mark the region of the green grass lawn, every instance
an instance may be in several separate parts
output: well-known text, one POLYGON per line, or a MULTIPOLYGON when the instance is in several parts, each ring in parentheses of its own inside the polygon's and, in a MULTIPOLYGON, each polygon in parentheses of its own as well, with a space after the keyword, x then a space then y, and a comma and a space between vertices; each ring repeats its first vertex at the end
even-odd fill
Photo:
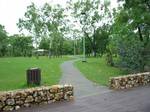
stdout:
POLYGON ((84 63, 80 61, 75 62, 75 65, 85 76, 86 77, 90 80, 91 80, 96 83, 107 86, 109 82, 109 78, 112 77, 118 76, 121 75, 127 74, 127 72, 122 70, 118 68, 108 66, 106 63, 104 58, 88 58, 86 63, 84 63))
POLYGON ((29 68, 33 67, 37 67, 41 68, 42 72, 41 77, 42 75, 42 85, 49 85, 56 84, 58 83, 61 76, 61 72, 60 65, 63 61, 71 59, 67 57, 59 58, 53 58, 49 59, 46 57, 41 57, 38 59, 37 59, 34 57, 31 58, 27 57, 15 57, 13 58, 0 58, 0 91, 3 90, 10 90, 14 89, 25 88, 27 87, 26 82, 26 70, 29 68))

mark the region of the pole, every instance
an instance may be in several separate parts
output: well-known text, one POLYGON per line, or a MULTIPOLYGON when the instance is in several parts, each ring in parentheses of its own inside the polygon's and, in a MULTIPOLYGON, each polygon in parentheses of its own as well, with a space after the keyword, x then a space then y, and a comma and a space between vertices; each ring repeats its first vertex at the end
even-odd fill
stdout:
POLYGON ((51 41, 50 39, 49 46, 49 50, 48 57, 51 58, 51 41))
POLYGON ((38 45, 37 35, 35 38, 36 43, 35 41, 36 47, 36 57, 38 60, 39 56, 38 50, 38 46, 37 43, 38 45))
POLYGON ((75 37, 74 40, 74 57, 76 54, 76 48, 75 37))
POLYGON ((52 38, 50 38, 49 51, 49 58, 51 58, 53 54, 52 53, 52 42, 53 42, 52 38))
POLYGON ((85 35, 83 38, 83 58, 82 62, 86 62, 86 56, 85 51, 86 53, 85 48, 85 35))
MULTIPOLYGON (((86 54, 85 47, 85 34, 83 37, 83 57, 82 62, 86 62, 86 55, 85 52, 86 54)), ((83 12, 80 14, 85 16, 84 17, 87 15, 85 14, 87 13, 83 12)), ((83 32, 84 30, 85 24, 82 28, 83 32)), ((84 20, 86 19, 84 18, 83 18, 84 20)), ((82 23, 81 22, 81 24, 82 24, 82 23)))

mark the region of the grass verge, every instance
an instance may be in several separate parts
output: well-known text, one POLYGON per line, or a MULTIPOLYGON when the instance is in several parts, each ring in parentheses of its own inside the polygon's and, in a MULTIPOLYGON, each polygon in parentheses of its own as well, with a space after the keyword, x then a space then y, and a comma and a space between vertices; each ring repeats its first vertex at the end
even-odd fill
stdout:
POLYGON ((101 85, 103 85, 108 86, 109 80, 110 77, 114 77, 116 76, 123 75, 127 74, 127 72, 121 69, 113 67, 108 66, 106 63, 105 59, 103 58, 89 58, 88 57, 87 62, 85 62, 79 61, 75 62, 75 66, 84 74, 86 78, 92 81, 101 85))

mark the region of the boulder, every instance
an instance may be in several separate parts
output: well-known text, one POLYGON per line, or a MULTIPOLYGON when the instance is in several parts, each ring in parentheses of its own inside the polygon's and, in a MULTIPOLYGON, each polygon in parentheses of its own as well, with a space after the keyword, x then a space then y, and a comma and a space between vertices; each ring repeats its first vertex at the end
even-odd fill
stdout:
POLYGON ((7 105, 14 105, 15 104, 15 100, 13 99, 7 99, 6 102, 7 105))

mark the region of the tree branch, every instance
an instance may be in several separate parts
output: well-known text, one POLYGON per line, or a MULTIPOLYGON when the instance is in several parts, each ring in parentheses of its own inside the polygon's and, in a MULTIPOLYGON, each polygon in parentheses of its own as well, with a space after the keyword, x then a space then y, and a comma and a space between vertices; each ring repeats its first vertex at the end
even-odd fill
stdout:
POLYGON ((141 41, 143 42, 143 38, 140 26, 138 24, 138 29, 140 40, 141 41))
POLYGON ((86 36, 89 40, 92 46, 93 43, 87 32, 84 31, 84 32, 86 36))

